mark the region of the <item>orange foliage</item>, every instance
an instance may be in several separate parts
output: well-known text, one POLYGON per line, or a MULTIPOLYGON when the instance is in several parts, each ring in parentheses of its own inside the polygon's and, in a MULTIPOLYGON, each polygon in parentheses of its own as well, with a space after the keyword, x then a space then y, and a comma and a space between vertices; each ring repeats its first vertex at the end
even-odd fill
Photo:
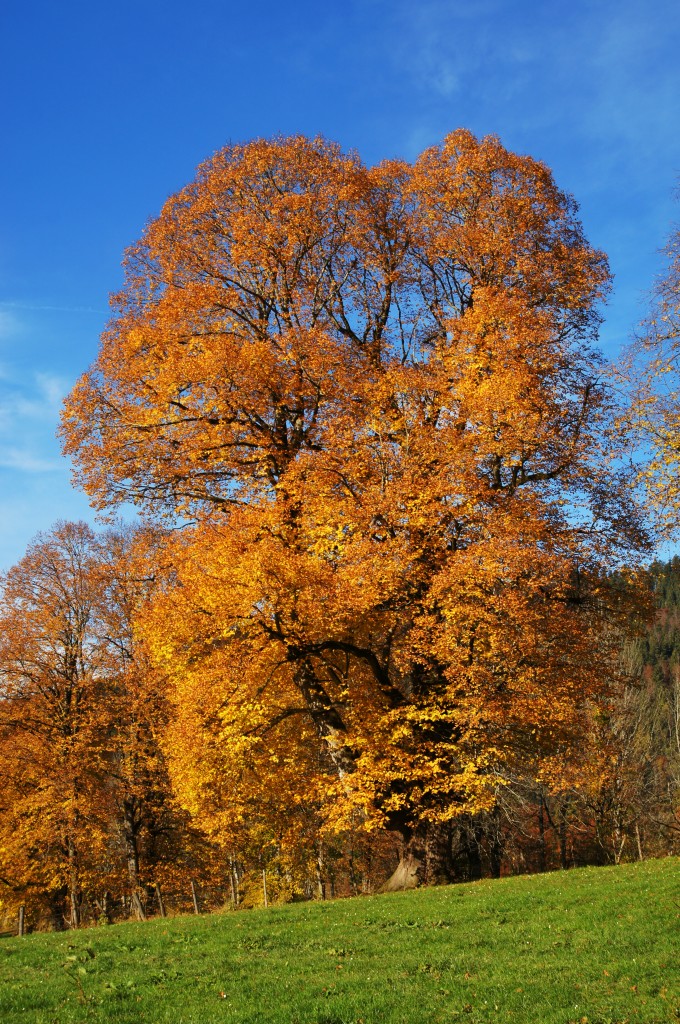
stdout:
POLYGON ((497 140, 458 130, 410 164, 394 160, 369 169, 328 142, 297 137, 228 147, 200 167, 196 180, 168 201, 126 258, 126 280, 94 368, 79 381, 66 404, 62 432, 79 480, 101 509, 129 499, 154 516, 191 521, 169 547, 174 574, 145 619, 145 636, 154 660, 170 676, 176 717, 166 746, 180 798, 206 827, 234 843, 244 822, 263 812, 275 834, 318 815, 327 829, 387 825, 414 841, 424 828, 491 805, 518 765, 557 780, 582 735, 588 707, 601 698, 630 599, 610 570, 647 543, 611 424, 612 402, 593 343, 609 279, 605 258, 586 244, 573 201, 559 191, 544 164, 507 152, 497 140))
POLYGON ((97 538, 85 524, 62 523, 35 540, 22 560, 4 576, 0 598, 0 853, 0 908, 27 904, 30 917, 47 914, 58 928, 65 918, 75 927, 84 915, 107 914, 105 893, 124 893, 137 916, 144 916, 145 887, 162 881, 167 891, 178 887, 178 876, 190 861, 200 875, 201 848, 172 798, 159 738, 169 715, 163 688, 133 630, 134 618, 155 587, 147 569, 159 540, 152 533, 112 532, 97 538))

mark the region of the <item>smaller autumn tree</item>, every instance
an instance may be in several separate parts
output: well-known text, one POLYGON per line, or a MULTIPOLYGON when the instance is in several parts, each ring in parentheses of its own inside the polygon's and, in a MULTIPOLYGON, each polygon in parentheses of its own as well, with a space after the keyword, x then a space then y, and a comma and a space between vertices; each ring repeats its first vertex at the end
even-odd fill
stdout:
POLYGON ((176 585, 160 592, 145 627, 149 649, 170 680, 177 715, 168 752, 184 802, 197 814, 214 820, 216 791, 235 821, 266 778, 272 791, 284 771, 283 802, 312 799, 328 828, 389 828, 404 839, 401 881, 416 878, 455 817, 491 809, 508 778, 528 769, 552 784, 581 751, 590 707, 602 699, 631 606, 631 589, 612 582, 611 570, 648 542, 614 427, 614 401, 595 342, 609 277, 606 258, 587 243, 573 199, 560 191, 545 165, 460 129, 413 161, 387 161, 370 168, 325 139, 282 138, 226 147, 199 168, 196 179, 170 200, 126 256, 126 278, 94 367, 78 382, 66 404, 62 432, 79 481, 101 509, 130 499, 151 515, 187 526, 171 543, 176 585), (195 737, 196 766, 188 764, 186 738, 195 737))
POLYGON ((106 916, 109 893, 124 897, 134 916, 144 918, 148 891, 161 882, 172 892, 189 884, 178 876, 194 859, 205 860, 205 841, 188 827, 187 815, 174 802, 160 740, 170 714, 161 678, 152 668, 136 633, 135 619, 153 592, 161 535, 156 531, 122 528, 97 535, 84 523, 60 523, 32 543, 24 557, 3 577, 0 605, 0 865, 5 903, 27 902, 33 911, 47 911, 55 927, 66 920, 72 928, 79 924, 88 902, 106 916))
POLYGON ((109 842, 125 862, 125 877, 117 881, 129 899, 132 912, 139 920, 146 917, 146 892, 155 883, 169 883, 173 889, 189 834, 186 813, 181 812, 173 799, 165 760, 161 750, 161 739, 170 714, 162 677, 154 669, 136 630, 137 618, 154 593, 163 538, 161 532, 122 526, 97 538, 97 608, 100 621, 100 641, 106 666, 101 678, 106 726, 100 741, 99 755, 104 765, 108 821, 109 842))
POLYGON ((95 536, 85 524, 60 523, 48 535, 40 535, 17 565, 4 576, 0 609, 0 773, 4 797, 0 815, 2 876, 16 893, 47 897, 53 920, 58 923, 65 898, 67 905, 66 916, 73 928, 79 924, 83 889, 105 843, 105 815, 100 801, 103 766, 101 752, 107 723, 102 722, 104 665, 96 604, 98 583, 95 536))
POLYGON ((632 390, 632 403, 628 421, 651 457, 644 473, 650 505, 657 509, 671 534, 676 533, 680 503, 680 228, 672 233, 665 250, 666 266, 654 289, 650 313, 640 330, 629 354, 626 369, 627 382, 632 390))

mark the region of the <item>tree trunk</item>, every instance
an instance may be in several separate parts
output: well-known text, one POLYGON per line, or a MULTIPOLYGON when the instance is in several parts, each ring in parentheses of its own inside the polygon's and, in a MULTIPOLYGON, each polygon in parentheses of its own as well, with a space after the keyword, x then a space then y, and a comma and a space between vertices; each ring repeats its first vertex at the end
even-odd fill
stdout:
POLYGON ((353 896, 357 896, 359 891, 355 862, 354 840, 352 836, 348 853, 349 880, 351 892, 353 896))
POLYGON ((77 929, 80 924, 80 909, 77 892, 75 890, 71 889, 69 893, 69 904, 70 908, 69 921, 69 927, 72 929, 77 929))
POLYGON ((355 764, 353 755, 346 745, 346 731, 344 723, 339 713, 322 684, 318 680, 309 661, 305 660, 298 665, 295 675, 295 682, 305 702, 318 736, 323 743, 340 779, 354 771, 355 764))
POLYGON ((232 904, 235 910, 239 904, 239 885, 237 865, 234 858, 230 856, 230 880, 232 904))
POLYGON ((57 892, 51 895, 49 901, 49 914, 50 930, 55 931, 63 931, 65 927, 64 902, 68 891, 65 886, 57 892))
POLYGON ((323 858, 323 849, 320 845, 317 849, 316 865, 315 865, 318 896, 320 900, 326 900, 326 889, 323 874, 324 867, 323 858))
POLYGON ((491 876, 496 879, 501 877, 503 853, 503 844, 499 833, 494 833, 490 836, 489 843, 489 860, 491 876))
POLYGON ((636 845, 637 843, 638 858, 640 861, 644 860, 639 824, 636 823, 635 827, 636 845))
POLYGON ((142 921, 146 920, 146 913, 140 897, 138 836, 140 827, 137 814, 137 808, 134 802, 126 799, 123 803, 123 834, 130 887, 130 898, 131 908, 138 920, 142 921))
POLYGON ((560 804, 559 811, 558 831, 560 858, 560 866, 562 870, 568 869, 567 846, 567 803, 564 799, 560 804))
POLYGON ((389 823, 391 830, 398 831, 402 838, 402 843, 399 864, 388 880, 382 887, 382 891, 393 891, 416 888, 421 885, 443 883, 454 881, 454 873, 451 854, 451 831, 449 826, 422 826, 413 827, 393 815, 389 823))
POLYGON ((499 806, 496 805, 489 816, 488 843, 488 849, 490 873, 493 878, 500 878, 501 873, 504 848, 503 835, 501 825, 501 815, 499 806))
POLYGON ((427 833, 423 830, 413 829, 401 816, 393 815, 388 826, 401 834, 402 841, 399 864, 382 888, 385 892, 412 889, 422 885, 425 880, 427 853, 427 833))
POLYGON ((79 927, 80 923, 80 908, 79 891, 78 872, 77 853, 74 842, 69 838, 68 843, 69 879, 68 895, 69 897, 69 927, 75 929, 79 927))
POLYGON ((107 925, 111 923, 110 911, 109 906, 111 899, 111 894, 107 889, 103 895, 100 904, 100 910, 99 923, 103 925, 107 925))
POLYGON ((402 854, 398 866, 383 887, 383 891, 388 892, 417 888, 422 883, 425 865, 423 859, 410 850, 407 843, 402 854))
POLYGON ((545 825, 544 802, 543 792, 539 793, 539 813, 538 817, 539 839, 539 872, 545 872, 546 868, 546 848, 545 825))
POLYGON ((134 911, 136 918, 140 921, 145 921, 147 916, 138 891, 132 893, 130 898, 131 910, 134 911))
POLYGON ((483 871, 482 858, 482 846, 486 830, 488 839, 488 831, 473 815, 465 815, 458 819, 451 838, 455 840, 455 848, 451 849, 450 855, 452 862, 449 877, 453 880, 475 881, 481 879, 483 871))
POLYGON ((482 879, 482 863, 480 850, 478 840, 473 830, 470 830, 467 839, 466 849, 468 873, 468 881, 474 881, 482 879))
POLYGON ((156 882, 155 890, 159 908, 159 911, 162 918, 166 918, 166 912, 161 890, 160 884, 156 882))

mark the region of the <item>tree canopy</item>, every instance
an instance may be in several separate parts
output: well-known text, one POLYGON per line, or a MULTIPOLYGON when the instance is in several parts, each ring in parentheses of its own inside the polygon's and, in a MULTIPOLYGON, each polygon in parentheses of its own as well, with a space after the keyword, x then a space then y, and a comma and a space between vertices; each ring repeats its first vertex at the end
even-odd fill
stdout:
POLYGON ((78 480, 101 509, 131 500, 152 516, 184 525, 169 544, 171 574, 143 625, 149 649, 173 685, 177 715, 167 753, 184 804, 228 841, 275 784, 289 823, 304 804, 329 828, 386 826, 401 832, 407 845, 404 872, 416 874, 436 828, 458 814, 493 807, 499 790, 522 769, 555 783, 575 760, 588 717, 613 675, 620 629, 630 610, 630 587, 613 570, 647 543, 614 425, 615 408, 595 342, 609 275, 605 257, 587 244, 573 200, 559 190, 545 164, 508 152, 499 141, 458 130, 410 164, 395 159, 369 168, 324 139, 283 138, 227 147, 201 166, 194 181, 170 199, 126 256, 126 277, 94 366, 77 384, 66 403, 62 431, 78 480))

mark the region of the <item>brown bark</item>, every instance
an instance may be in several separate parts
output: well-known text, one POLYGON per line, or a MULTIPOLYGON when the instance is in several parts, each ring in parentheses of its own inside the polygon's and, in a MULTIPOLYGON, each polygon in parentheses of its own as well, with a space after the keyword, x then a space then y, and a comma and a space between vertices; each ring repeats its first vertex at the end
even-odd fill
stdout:
POLYGON ((567 846, 567 802, 565 798, 560 804, 559 808, 558 831, 560 862, 560 866, 562 870, 568 869, 567 846))
POLYGON ((382 887, 382 891, 395 891, 416 888, 425 881, 427 853, 427 835, 425 830, 420 830, 414 826, 407 811, 401 810, 392 813, 388 816, 387 823, 389 830, 398 833, 401 838, 400 859, 396 869, 382 887))
POLYGON ((192 879, 190 883, 191 890, 194 909, 195 914, 198 915, 200 914, 197 892, 195 884, 192 879))
POLYGON ((489 815, 488 821, 489 825, 487 833, 489 865, 491 876, 500 879, 504 849, 503 835, 501 825, 501 816, 499 807, 496 805, 489 815))
POLYGON ((422 883, 425 864, 422 859, 405 847, 397 867, 383 887, 383 891, 388 892, 417 888, 422 883))
POLYGON ((234 909, 238 908, 239 902, 239 883, 237 863, 233 857, 230 857, 230 878, 231 898, 234 909))
POLYGON ((69 893, 69 903, 70 909, 69 922, 69 926, 72 930, 78 928, 80 924, 80 908, 78 899, 78 895, 72 888, 69 893))
POLYGON ((131 908, 138 920, 142 921, 146 920, 146 913, 140 897, 139 860, 139 847, 138 843, 139 825, 136 805, 134 801, 125 799, 123 803, 123 835, 129 879, 131 908))
POLYGON ((69 906, 69 927, 75 929, 79 927, 80 923, 80 907, 77 854, 74 842, 69 838, 67 847, 68 851, 69 873, 69 884, 68 888, 69 906))
POLYGON ((546 868, 546 847, 545 828, 544 799, 542 791, 539 796, 538 828, 539 830, 539 872, 545 872, 546 868))
POLYGON ((305 701, 308 711, 318 735, 322 741, 338 773, 341 778, 354 771, 354 758, 346 743, 346 728, 339 713, 322 684, 318 680, 309 661, 303 661, 297 668, 295 680, 299 690, 305 701))
POLYGON ((402 841, 399 865, 382 888, 383 892, 414 888, 424 884, 450 883, 455 878, 451 853, 451 827, 446 825, 426 825, 410 823, 407 811, 391 814, 388 820, 390 830, 400 833, 402 841))
POLYGON ((105 891, 99 904, 99 910, 100 912, 98 922, 100 924, 107 925, 111 923, 110 909, 111 895, 109 891, 105 891))
POLYGON ((475 834, 474 830, 470 829, 466 841, 466 849, 468 876, 468 881, 475 881, 482 878, 482 865, 481 854, 477 835, 475 834))
POLYGON ((166 911, 162 895, 160 884, 156 882, 155 889, 156 895, 159 907, 159 911, 162 918, 166 918, 166 911))
POLYGON ((635 826, 636 845, 637 843, 638 858, 641 862, 644 858, 641 840, 641 835, 638 822, 635 826))
POLYGON ((318 895, 320 900, 326 900, 326 887, 323 875, 324 870, 323 849, 320 845, 317 851, 315 869, 316 873, 317 889, 318 895))
POLYGON ((64 910, 64 902, 68 891, 65 886, 50 896, 49 903, 49 916, 50 930, 55 931, 63 931, 65 927, 64 910))

